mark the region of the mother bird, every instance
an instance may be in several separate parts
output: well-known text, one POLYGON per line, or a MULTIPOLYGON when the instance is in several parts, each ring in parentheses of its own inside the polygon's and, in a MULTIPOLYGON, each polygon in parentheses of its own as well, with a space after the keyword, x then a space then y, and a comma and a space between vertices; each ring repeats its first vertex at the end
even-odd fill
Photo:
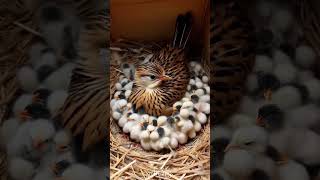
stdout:
POLYGON ((251 71, 254 63, 255 51, 255 40, 253 35, 254 29, 251 23, 242 11, 241 7, 233 0, 222 1, 220 0, 216 0, 211 3, 210 30, 210 57, 203 58, 203 62, 206 73, 210 75, 210 85, 212 98, 211 99, 211 120, 213 120, 213 124, 221 123, 236 111, 240 104, 244 91, 244 87, 247 76, 251 71))
POLYGON ((137 110, 142 109, 147 113, 154 116, 167 115, 172 115, 173 111, 172 105, 183 97, 187 89, 190 77, 186 58, 184 50, 190 35, 192 22, 192 14, 189 12, 184 15, 178 15, 176 22, 176 26, 172 44, 165 47, 155 54, 148 62, 141 64, 136 68, 134 84, 131 96, 129 97, 129 101, 134 105, 137 110))

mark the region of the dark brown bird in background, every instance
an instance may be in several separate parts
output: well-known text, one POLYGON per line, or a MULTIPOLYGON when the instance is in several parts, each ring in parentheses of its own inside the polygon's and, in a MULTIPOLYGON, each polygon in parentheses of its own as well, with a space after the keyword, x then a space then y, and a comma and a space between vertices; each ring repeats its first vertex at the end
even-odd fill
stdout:
POLYGON ((255 53, 254 42, 254 38, 251 36, 254 31, 253 26, 241 10, 236 1, 215 1, 215 3, 211 3, 210 30, 210 58, 204 58, 203 60, 204 68, 207 74, 210 75, 211 101, 211 118, 215 124, 222 121, 236 111, 241 101, 241 96, 242 98, 246 77, 251 70, 254 62, 255 53))
POLYGON ((138 65, 135 72, 134 86, 129 101, 136 106, 136 109, 142 109, 150 115, 158 116, 163 115, 171 115, 173 111, 172 105, 183 97, 187 89, 187 86, 190 78, 189 75, 188 62, 185 55, 185 47, 190 35, 192 22, 192 14, 189 12, 184 15, 178 15, 176 22, 176 27, 172 44, 164 48, 158 52, 146 63, 138 65))

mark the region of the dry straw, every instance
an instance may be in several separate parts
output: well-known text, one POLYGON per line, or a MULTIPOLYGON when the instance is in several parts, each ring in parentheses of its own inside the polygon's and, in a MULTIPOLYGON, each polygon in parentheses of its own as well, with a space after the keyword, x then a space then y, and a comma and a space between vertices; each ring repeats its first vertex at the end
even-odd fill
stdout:
MULTIPOLYGON (((130 140, 128 136, 124 134, 117 124, 110 118, 110 175, 111 179, 177 179, 209 179, 210 169, 210 124, 206 125, 196 138, 184 145, 182 145, 177 149, 164 152, 146 151, 141 148, 140 144, 130 140)), ((122 56, 118 57, 112 56, 111 60, 112 64, 122 63, 125 61, 131 63, 136 63, 143 60, 142 56, 153 52, 161 47, 161 45, 155 44, 145 45, 148 44, 144 42, 140 43, 123 40, 120 40, 115 43, 112 43, 111 50, 122 56)), ((119 75, 121 74, 118 69, 114 69, 111 74, 117 73, 119 75)), ((112 79, 111 84, 112 88, 117 79, 112 79)))

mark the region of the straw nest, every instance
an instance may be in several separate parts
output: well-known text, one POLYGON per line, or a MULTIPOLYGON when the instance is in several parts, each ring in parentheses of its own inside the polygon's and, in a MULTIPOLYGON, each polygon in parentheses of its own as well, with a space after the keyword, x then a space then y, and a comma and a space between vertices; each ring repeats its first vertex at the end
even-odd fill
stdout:
MULTIPOLYGON (((115 121, 111 117, 110 122, 110 178, 113 179, 209 179, 210 169, 210 147, 209 143, 210 139, 210 125, 208 124, 204 126, 201 132, 197 134, 197 137, 190 142, 179 147, 175 150, 164 152, 146 151, 141 148, 140 144, 130 140, 128 136, 124 134, 115 121)), ((111 51, 113 55, 111 55, 111 64, 115 65, 111 68, 111 88, 114 87, 114 83, 117 82, 117 77, 121 76, 121 63, 125 62, 135 64, 138 62, 143 60, 143 55, 152 53, 154 51, 159 49, 163 45, 156 44, 152 44, 132 42, 124 40, 121 40, 111 44, 111 51)), ((110 89, 111 98, 115 90, 110 89)))

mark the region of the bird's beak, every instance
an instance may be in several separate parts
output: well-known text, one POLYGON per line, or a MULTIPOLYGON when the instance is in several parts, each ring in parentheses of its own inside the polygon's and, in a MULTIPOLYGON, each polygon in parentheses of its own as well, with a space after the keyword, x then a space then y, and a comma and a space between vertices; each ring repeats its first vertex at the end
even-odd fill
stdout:
POLYGON ((62 153, 68 151, 70 149, 69 145, 61 145, 57 146, 56 150, 58 153, 62 153))
POLYGON ((158 78, 162 81, 167 81, 173 79, 171 77, 166 75, 163 75, 158 78))
POLYGON ((44 147, 43 146, 42 142, 38 140, 34 140, 33 143, 33 147, 38 150, 40 150, 44 147))
POLYGON ((268 90, 265 90, 263 95, 266 101, 271 101, 272 99, 272 90, 270 89, 266 89, 268 90))
POLYGON ((39 102, 40 98, 39 100, 39 93, 37 93, 33 95, 32 98, 32 102, 34 103, 39 102))
POLYGON ((227 145, 227 146, 224 151, 225 152, 227 152, 234 149, 240 149, 240 146, 231 144, 227 145))
POLYGON ((25 121, 30 118, 30 114, 25 110, 21 112, 19 116, 22 121, 25 121))
POLYGON ((257 120, 256 118, 256 123, 257 125, 262 127, 266 127, 266 124, 264 120, 261 116, 258 116, 257 120))

